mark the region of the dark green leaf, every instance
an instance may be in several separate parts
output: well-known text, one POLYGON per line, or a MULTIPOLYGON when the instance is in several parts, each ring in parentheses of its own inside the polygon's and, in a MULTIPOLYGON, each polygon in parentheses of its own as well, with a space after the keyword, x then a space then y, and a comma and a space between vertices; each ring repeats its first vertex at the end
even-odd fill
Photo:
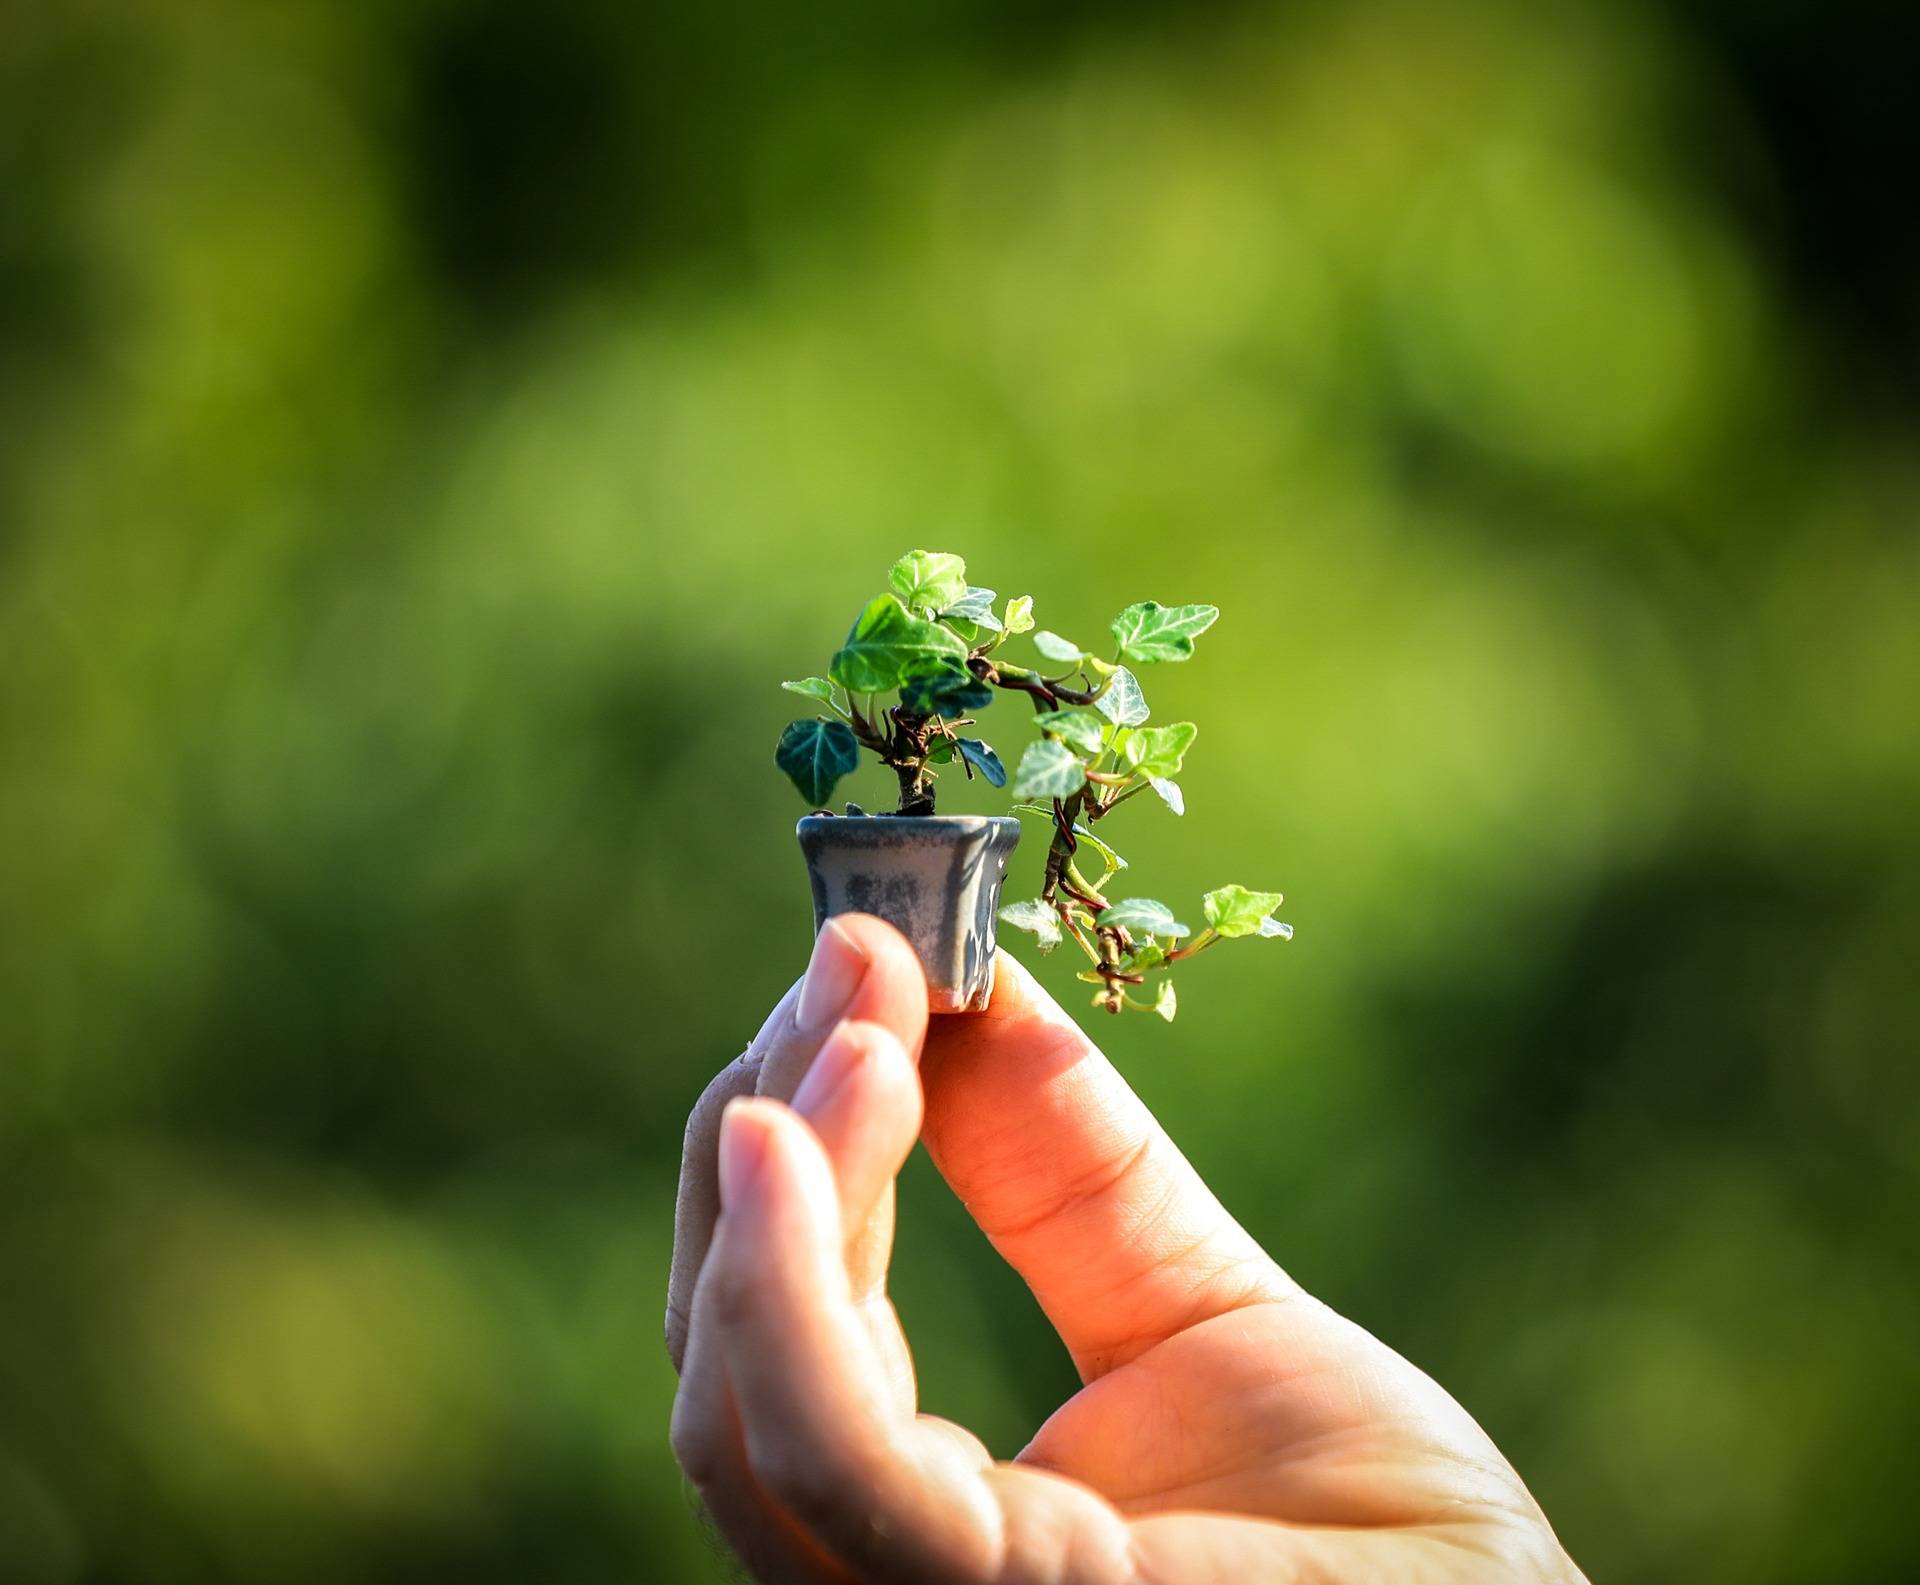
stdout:
POLYGON ((1191 933, 1189 926, 1176 920, 1167 906, 1153 899, 1135 898, 1121 901, 1100 912, 1096 919, 1100 925, 1122 927, 1133 933, 1170 937, 1181 937, 1191 933))
POLYGON ((994 788, 1005 787, 1007 780, 1007 773, 1004 765, 995 752, 981 740, 963 737, 958 739, 959 752, 994 788))
POLYGON ((1252 891, 1240 885, 1230 885, 1208 892, 1203 899, 1203 908, 1208 925, 1222 938, 1232 938, 1265 933, 1261 925, 1283 901, 1283 894, 1252 891))
POLYGON ((1095 702, 1096 709, 1120 726, 1138 726, 1149 718, 1149 710, 1137 680, 1131 671, 1124 667, 1116 668, 1106 688, 1095 702))
POLYGON ((941 625, 915 617, 892 595, 877 596, 856 620, 843 647, 834 655, 830 671, 833 679, 851 692, 872 693, 887 692, 900 687, 915 666, 939 658, 963 661, 968 647, 956 634, 941 625))
POLYGON ((902 705, 910 712, 921 715, 938 715, 955 718, 977 712, 993 703, 993 689, 973 676, 961 662, 949 656, 911 662, 900 689, 902 705))
POLYGON ((999 909, 999 919, 1015 928, 1031 932, 1036 936, 1039 949, 1042 953, 1050 952, 1062 940, 1062 932, 1058 917, 1054 910, 1042 901, 1036 899, 1009 904, 999 909))
POLYGON ((1167 607, 1151 600, 1130 606, 1116 617, 1110 627, 1117 644, 1119 659, 1133 664, 1182 661, 1193 655, 1193 639, 1212 625, 1219 616, 1217 606, 1194 604, 1167 607))
POLYGON ((859 766, 859 748, 852 731, 840 721, 801 720, 790 723, 781 736, 776 751, 776 763, 812 807, 824 807, 838 781, 859 766))
POLYGON ((1013 783, 1013 794, 1022 797, 1068 797, 1085 786, 1085 766, 1068 748, 1053 739, 1043 738, 1026 747, 1013 783))
POLYGON ((906 606, 918 612, 930 614, 952 607, 964 598, 968 589, 964 560, 959 555, 914 550, 895 563, 889 573, 889 586, 906 606))

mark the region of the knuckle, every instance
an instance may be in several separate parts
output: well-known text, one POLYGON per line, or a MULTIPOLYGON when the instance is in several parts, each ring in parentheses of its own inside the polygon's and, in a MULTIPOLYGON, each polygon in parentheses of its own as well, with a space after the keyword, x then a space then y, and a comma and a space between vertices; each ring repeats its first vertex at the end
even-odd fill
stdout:
POLYGON ((747 1450, 748 1464, 757 1482, 804 1526, 812 1530, 829 1526, 846 1507, 848 1485, 834 1461, 817 1450, 786 1437, 758 1438, 749 1435, 747 1450))
POLYGON ((674 1458, 685 1476, 697 1489, 706 1490, 714 1486, 720 1478, 723 1456, 720 1443, 712 1428, 700 1417, 689 1415, 677 1409, 671 1425, 670 1444, 674 1458))

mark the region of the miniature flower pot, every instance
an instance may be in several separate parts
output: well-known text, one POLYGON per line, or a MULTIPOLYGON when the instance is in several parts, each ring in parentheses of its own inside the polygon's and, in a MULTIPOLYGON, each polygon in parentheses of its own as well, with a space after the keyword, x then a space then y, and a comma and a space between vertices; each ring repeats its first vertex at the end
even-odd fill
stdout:
POLYGON ((927 974, 931 1012, 979 1011, 987 1006, 993 989, 997 912, 1006 865, 1020 837, 1019 820, 1008 816, 809 816, 798 821, 797 834, 810 874, 816 933, 829 917, 853 911, 875 915, 896 926, 913 946, 927 974))

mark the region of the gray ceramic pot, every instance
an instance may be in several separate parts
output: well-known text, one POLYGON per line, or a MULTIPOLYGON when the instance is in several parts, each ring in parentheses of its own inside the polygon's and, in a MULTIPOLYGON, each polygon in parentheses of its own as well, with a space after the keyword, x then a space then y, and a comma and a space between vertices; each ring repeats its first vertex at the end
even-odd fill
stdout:
POLYGON ((1009 816, 809 816, 798 821, 797 834, 810 874, 816 932, 829 917, 846 912, 867 912, 893 923, 914 946, 928 977, 930 1009, 935 1012, 979 1011, 988 1006, 993 986, 997 912, 1006 865, 1020 837, 1019 820, 1009 816))

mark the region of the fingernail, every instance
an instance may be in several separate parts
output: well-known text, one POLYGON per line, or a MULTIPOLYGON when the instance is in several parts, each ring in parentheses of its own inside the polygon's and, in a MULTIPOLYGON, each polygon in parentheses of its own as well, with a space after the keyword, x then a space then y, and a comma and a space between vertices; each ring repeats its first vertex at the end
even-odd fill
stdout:
POLYGON ((737 1204, 749 1191, 765 1159, 766 1138, 764 1128, 744 1113, 752 1104, 744 1098, 736 1098, 723 1109, 718 1147, 719 1170, 722 1206, 737 1204))
POLYGON ((837 921, 829 919, 818 934, 795 1013, 795 1026, 801 1033, 814 1034, 824 1031, 840 1018, 866 973, 867 960, 837 921))
POLYGON ((842 1025, 827 1040, 816 1055, 794 1095, 791 1105, 803 1115, 811 1117, 822 1113, 872 1051, 872 1043, 859 1026, 842 1025))

